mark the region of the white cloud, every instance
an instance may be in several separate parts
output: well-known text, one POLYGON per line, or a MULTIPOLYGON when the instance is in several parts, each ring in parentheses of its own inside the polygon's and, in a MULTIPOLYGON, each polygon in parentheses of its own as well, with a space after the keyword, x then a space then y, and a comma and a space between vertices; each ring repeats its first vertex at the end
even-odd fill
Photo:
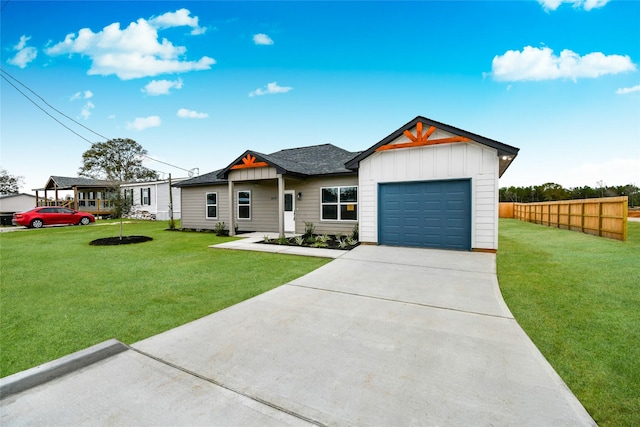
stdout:
POLYGON ((144 118, 136 118, 133 122, 127 123, 126 127, 131 130, 140 131, 152 127, 157 127, 161 125, 161 120, 159 116, 151 116, 144 118))
POLYGON ((272 82, 267 84, 265 88, 259 88, 249 93, 249 97, 271 94, 286 93, 293 89, 292 87, 282 87, 277 85, 277 82, 272 82))
POLYGON ((275 43, 274 42, 268 35, 263 33, 258 33, 260 34, 256 34, 253 36, 253 40, 256 45, 272 45, 275 43))
POLYGON ((88 101, 83 107, 80 114, 85 120, 87 120, 91 114, 91 110, 95 108, 95 105, 90 101, 88 101))
POLYGON ((147 84, 140 90, 148 95, 153 96, 165 95, 170 94, 170 89, 180 89, 183 87, 183 83, 182 78, 174 81, 168 80, 154 80, 147 84))
POLYGON ((208 118, 208 114, 206 113, 202 113, 182 108, 180 108, 177 113, 177 116, 183 118, 195 118, 197 119, 208 118))
POLYGON ((20 41, 13 47, 13 51, 17 52, 15 55, 7 60, 7 63, 17 66, 23 69, 31 62, 37 57, 37 49, 33 47, 27 47, 25 43, 32 38, 24 35, 20 37, 20 41))
POLYGON ((623 72, 636 70, 636 66, 631 61, 630 56, 614 55, 605 55, 599 51, 582 56, 568 49, 562 51, 559 56, 553 54, 553 50, 547 47, 537 48, 527 46, 521 51, 508 50, 504 55, 496 55, 492 62, 492 74, 494 79, 500 81, 512 81, 531 80, 535 81, 568 78, 575 80, 579 78, 594 78, 608 74, 617 74, 623 72))
POLYGON ((205 56, 196 61, 183 60, 187 48, 183 46, 175 46, 165 38, 159 40, 158 29, 188 25, 195 29, 193 19, 197 27, 197 18, 190 18, 187 9, 182 9, 176 12, 162 15, 149 21, 142 18, 129 24, 127 28, 121 30, 119 22, 110 24, 97 33, 88 28, 84 28, 75 33, 68 34, 64 40, 46 49, 45 53, 52 56, 67 54, 78 54, 87 56, 93 61, 87 75, 116 75, 123 80, 167 74, 210 69, 215 62, 213 58, 205 56))
POLYGON ((555 11, 561 4, 566 3, 572 4, 575 9, 579 9, 581 8, 587 11, 598 8, 604 7, 610 0, 537 0, 542 6, 545 11, 555 11))
POLYGON ((199 17, 191 17, 189 10, 183 8, 178 10, 175 12, 169 12, 159 16, 150 19, 149 23, 158 29, 161 29, 173 27, 188 26, 192 28, 191 35, 197 35, 204 34, 207 29, 198 25, 199 17))
POLYGON ((625 185, 631 183, 637 185, 640 181, 640 158, 633 159, 629 158, 616 158, 605 160, 600 163, 592 163, 584 164, 569 170, 560 179, 560 181, 568 183, 568 187, 589 185, 593 185, 598 181, 602 181, 609 185, 625 185))
POLYGON ((88 99, 93 97, 93 93, 89 90, 85 90, 84 92, 77 92, 73 95, 70 97, 70 101, 74 101, 78 99, 88 99))
POLYGON ((640 91, 640 85, 637 85, 632 87, 626 88, 620 88, 616 90, 616 94, 626 94, 640 91))

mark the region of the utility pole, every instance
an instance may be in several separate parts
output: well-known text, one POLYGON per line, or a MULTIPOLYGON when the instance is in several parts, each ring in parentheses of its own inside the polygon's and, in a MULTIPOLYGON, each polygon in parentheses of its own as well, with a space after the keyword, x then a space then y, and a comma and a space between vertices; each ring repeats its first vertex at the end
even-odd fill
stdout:
POLYGON ((169 173, 169 223, 169 227, 170 231, 175 229, 175 224, 173 216, 173 203, 172 190, 172 186, 171 173, 169 173))

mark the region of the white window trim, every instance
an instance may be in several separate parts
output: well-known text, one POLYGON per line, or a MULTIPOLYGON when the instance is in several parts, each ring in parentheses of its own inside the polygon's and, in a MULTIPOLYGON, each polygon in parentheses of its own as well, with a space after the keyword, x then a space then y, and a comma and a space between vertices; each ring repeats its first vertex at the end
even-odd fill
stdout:
POLYGON ((145 187, 141 188, 141 196, 140 205, 143 206, 151 206, 151 188, 149 187, 145 187), (145 191, 147 200, 145 204, 145 191))
POLYGON ((238 190, 236 193, 236 220, 241 221, 251 221, 252 217, 252 195, 251 190, 238 190), (247 204, 240 205, 240 200, 239 193, 241 192, 245 192, 249 193, 249 203, 247 204), (249 217, 247 218, 240 218, 239 212, 240 210, 240 206, 248 206, 249 208, 249 217))
POLYGON ((206 192, 205 197, 205 218, 208 219, 212 219, 216 220, 218 219, 218 215, 217 215, 219 210, 218 207, 218 193, 216 192, 206 192), (216 208, 216 215, 217 216, 213 217, 208 216, 209 211, 208 210, 209 206, 215 206, 216 208), (216 199, 216 203, 214 204, 209 204, 208 201, 208 195, 210 194, 215 194, 216 199))
POLYGON ((359 201, 357 197, 356 202, 344 202, 344 203, 340 201, 340 190, 343 188, 348 188, 355 187, 358 193, 358 185, 344 185, 342 186, 326 186, 320 188, 320 222, 348 222, 354 223, 358 222, 359 213, 358 209, 359 201), (351 219, 341 219, 341 205, 352 204, 356 206, 356 211, 357 215, 355 220, 351 219), (333 188, 337 188, 337 193, 338 199, 336 202, 326 203, 322 203, 322 193, 324 189, 331 189, 333 188), (338 219, 324 219, 323 216, 323 209, 322 209, 324 205, 337 205, 337 209, 338 219))

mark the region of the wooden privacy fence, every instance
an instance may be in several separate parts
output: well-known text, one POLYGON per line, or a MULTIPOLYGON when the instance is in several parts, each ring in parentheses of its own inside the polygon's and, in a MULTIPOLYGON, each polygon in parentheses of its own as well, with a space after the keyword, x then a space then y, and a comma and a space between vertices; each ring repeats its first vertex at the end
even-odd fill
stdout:
POLYGON ((513 202, 500 202, 499 205, 499 218, 514 218, 514 207, 515 203, 513 202))
POLYGON ((525 221, 600 236, 625 241, 627 237, 628 196, 617 197, 530 203, 513 203, 513 218, 525 221))

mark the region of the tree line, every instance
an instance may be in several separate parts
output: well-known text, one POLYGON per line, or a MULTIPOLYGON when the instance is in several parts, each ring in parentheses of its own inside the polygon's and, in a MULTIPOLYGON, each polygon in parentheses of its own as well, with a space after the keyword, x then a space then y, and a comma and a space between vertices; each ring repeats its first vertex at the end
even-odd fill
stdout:
POLYGON ((518 202, 522 203, 580 199, 625 196, 629 196, 629 207, 633 207, 640 206, 640 188, 632 184, 620 186, 606 186, 600 182, 598 187, 593 188, 589 186, 565 188, 559 184, 553 183, 546 183, 538 186, 517 187, 513 186, 507 187, 503 187, 499 189, 499 200, 502 202, 518 202))

